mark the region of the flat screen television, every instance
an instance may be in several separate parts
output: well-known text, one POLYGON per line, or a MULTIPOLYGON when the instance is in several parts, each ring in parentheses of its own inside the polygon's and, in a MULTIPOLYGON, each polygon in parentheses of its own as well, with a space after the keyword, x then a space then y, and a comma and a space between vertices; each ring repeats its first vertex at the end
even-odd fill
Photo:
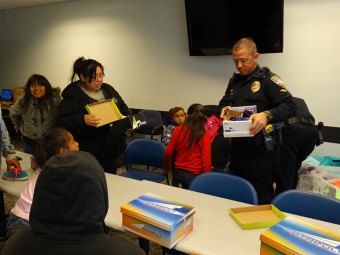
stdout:
POLYGON ((232 46, 242 37, 249 37, 253 38, 260 53, 276 53, 283 52, 283 30, 284 8, 284 0, 247 0, 243 1, 237 0, 185 0, 186 17, 189 45, 189 51, 191 56, 231 55, 232 46))

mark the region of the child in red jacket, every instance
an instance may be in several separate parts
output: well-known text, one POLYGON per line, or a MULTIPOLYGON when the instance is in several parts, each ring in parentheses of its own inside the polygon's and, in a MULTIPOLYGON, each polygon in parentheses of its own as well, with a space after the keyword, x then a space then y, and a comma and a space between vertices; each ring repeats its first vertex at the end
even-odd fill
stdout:
POLYGON ((188 109, 187 118, 183 125, 176 127, 166 148, 164 165, 167 170, 171 169, 172 160, 173 154, 175 158, 172 183, 173 186, 179 186, 180 183, 183 188, 187 189, 194 178, 198 175, 204 172, 211 172, 211 137, 210 133, 206 131, 205 126, 207 119, 204 107, 200 104, 193 104, 188 109))

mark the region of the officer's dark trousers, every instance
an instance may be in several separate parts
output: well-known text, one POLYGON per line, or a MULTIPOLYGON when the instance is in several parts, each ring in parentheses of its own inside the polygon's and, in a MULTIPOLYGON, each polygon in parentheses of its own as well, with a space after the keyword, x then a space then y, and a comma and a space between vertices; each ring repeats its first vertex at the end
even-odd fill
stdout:
POLYGON ((276 195, 286 190, 295 189, 297 184, 298 178, 298 171, 301 166, 302 161, 314 150, 316 141, 318 138, 318 132, 314 127, 302 124, 295 124, 291 127, 285 127, 283 134, 282 144, 280 149, 281 151, 280 168, 278 178, 275 182, 276 182, 276 195))
MULTIPOLYGON (((253 185, 257 193, 259 200, 259 204, 270 204, 274 196, 274 179, 277 174, 279 166, 279 158, 280 154, 279 150, 279 146, 276 145, 272 151, 268 151, 263 143, 258 142, 254 143, 251 138, 231 138, 231 144, 230 173, 237 175, 246 179, 253 185)), ((242 190, 238 191, 242 193, 242 190)))
POLYGON ((226 166, 229 161, 230 141, 230 139, 228 139, 224 138, 223 133, 223 129, 221 128, 213 141, 211 145, 211 163, 215 170, 213 171, 218 171, 222 172, 225 171, 226 166))

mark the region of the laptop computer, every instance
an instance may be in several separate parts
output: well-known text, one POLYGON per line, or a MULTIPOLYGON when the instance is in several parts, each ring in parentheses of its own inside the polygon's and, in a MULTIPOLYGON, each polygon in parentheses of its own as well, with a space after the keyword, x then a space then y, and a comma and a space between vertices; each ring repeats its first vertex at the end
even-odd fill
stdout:
POLYGON ((12 103, 13 97, 13 91, 9 89, 2 89, 1 92, 1 99, 0 97, 1 102, 6 103, 12 103))

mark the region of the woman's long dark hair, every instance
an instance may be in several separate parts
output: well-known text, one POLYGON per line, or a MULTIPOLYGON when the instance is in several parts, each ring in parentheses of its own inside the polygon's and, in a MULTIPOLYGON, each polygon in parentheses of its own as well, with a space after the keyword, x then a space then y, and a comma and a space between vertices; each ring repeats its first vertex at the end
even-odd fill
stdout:
POLYGON ((97 67, 100 67, 102 70, 103 75, 105 75, 103 65, 97 61, 92 59, 86 59, 83 57, 79 57, 74 63, 73 68, 73 72, 71 78, 71 82, 73 82, 75 81, 77 77, 76 76, 80 77, 81 74, 85 76, 83 77, 89 78, 89 82, 93 82, 91 81, 94 80, 96 76, 96 71, 97 67))
POLYGON ((25 92, 23 99, 19 104, 22 113, 25 113, 29 107, 31 100, 36 100, 36 106, 41 113, 42 117, 43 115, 43 109, 47 109, 47 110, 51 116, 56 110, 53 98, 54 96, 53 89, 47 78, 42 75, 38 74, 34 74, 29 77, 29 78, 24 88, 25 92), (38 99, 35 99, 32 95, 30 91, 30 86, 33 85, 37 85, 44 86, 45 88, 45 94, 42 98, 38 99))
POLYGON ((188 116, 185 122, 184 123, 185 126, 187 126, 190 133, 188 148, 189 149, 194 143, 196 146, 205 134, 206 130, 205 128, 205 124, 207 120, 206 114, 206 110, 204 109, 203 105, 195 103, 196 104, 193 104, 189 107, 187 112, 188 116))

